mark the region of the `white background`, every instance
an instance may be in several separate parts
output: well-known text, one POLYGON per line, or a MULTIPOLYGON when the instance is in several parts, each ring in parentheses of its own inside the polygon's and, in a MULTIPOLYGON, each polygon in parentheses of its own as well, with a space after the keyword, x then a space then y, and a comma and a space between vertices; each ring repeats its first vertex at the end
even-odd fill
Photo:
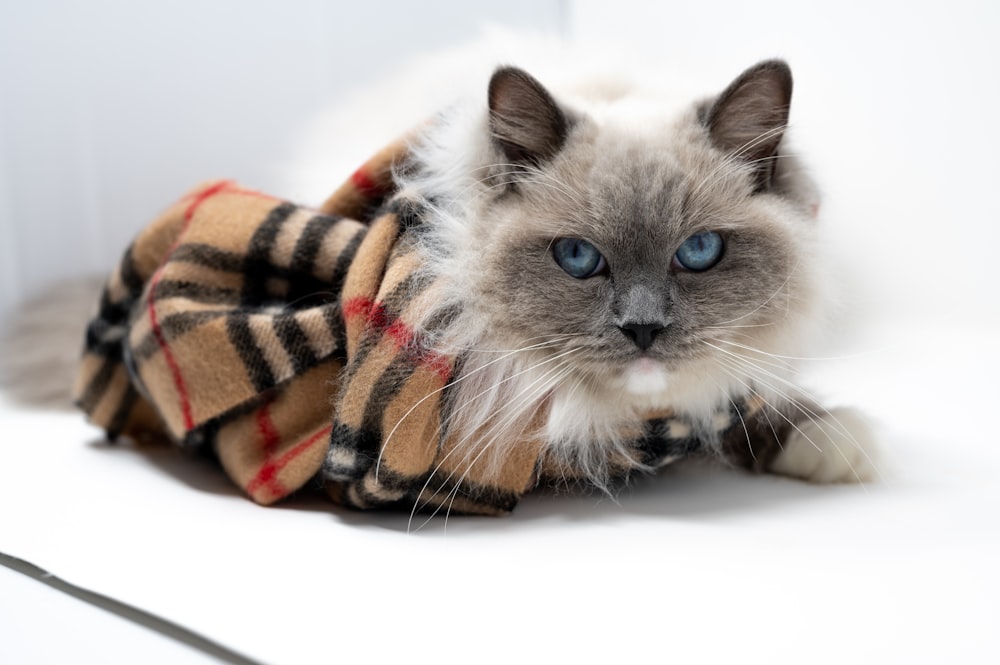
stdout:
MULTIPOLYGON (((643 482, 616 504, 599 498, 531 497, 508 519, 435 522, 417 536, 405 536, 405 518, 352 514, 309 502, 266 511, 240 498, 211 470, 171 454, 106 449, 76 415, 47 415, 5 405, 0 446, 6 480, 0 486, 0 550, 30 559, 67 578, 164 615, 267 662, 420 656, 462 662, 619 661, 635 658, 680 662, 997 662, 1000 658, 1000 537, 996 411, 1000 301, 997 297, 1000 82, 1000 4, 985 2, 679 2, 513 2, 488 6, 454 2, 395 3, 267 2, 60 2, 0 3, 0 312, 55 279, 107 270, 135 231, 168 202, 200 178, 226 176, 275 193, 296 167, 294 143, 303 123, 355 87, 421 50, 463 40, 482 18, 543 29, 586 41, 624 44, 654 61, 698 69, 721 85, 758 58, 785 56, 796 74, 793 135, 824 190, 824 213, 856 332, 835 351, 842 359, 817 363, 811 377, 831 399, 862 404, 881 426, 884 480, 867 488, 814 488, 774 479, 694 471, 643 482)), ((178 662, 155 638, 122 636, 114 619, 84 635, 55 629, 54 618, 77 610, 0 575, 0 662, 45 662, 102 647, 100 662, 178 662)))

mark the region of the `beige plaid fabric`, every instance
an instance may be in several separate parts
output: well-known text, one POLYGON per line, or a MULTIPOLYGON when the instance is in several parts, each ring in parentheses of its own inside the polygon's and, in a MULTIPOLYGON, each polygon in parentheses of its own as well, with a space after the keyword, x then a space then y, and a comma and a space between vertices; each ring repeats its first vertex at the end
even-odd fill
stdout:
MULTIPOLYGON (((454 443, 442 429, 441 412, 456 359, 427 350, 413 322, 431 312, 439 325, 446 326, 453 312, 433 312, 435 284, 421 274, 407 231, 421 224, 421 205, 393 192, 392 167, 407 157, 402 140, 377 154, 315 211, 222 181, 202 185, 173 205, 138 235, 109 279, 96 318, 90 323, 75 392, 78 405, 111 437, 164 438, 185 446, 211 446, 229 477, 258 503, 269 504, 312 483, 324 487, 334 500, 358 508, 383 507, 488 514, 509 512, 522 494, 548 478, 573 479, 579 473, 542 456, 538 436, 516 444, 500 469, 474 464, 469 455, 453 454, 454 443)), ((681 419, 650 418, 645 431, 636 433, 632 457, 618 461, 622 475, 700 450, 701 441, 681 419)), ((717 434, 724 437, 759 410, 759 405, 742 403, 720 421, 717 434)))

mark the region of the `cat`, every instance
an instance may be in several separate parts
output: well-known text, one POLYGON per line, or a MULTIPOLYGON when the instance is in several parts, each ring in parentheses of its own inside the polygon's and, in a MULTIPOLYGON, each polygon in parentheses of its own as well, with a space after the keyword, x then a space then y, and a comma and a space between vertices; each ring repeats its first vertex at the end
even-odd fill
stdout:
MULTIPOLYGON (((642 430, 651 417, 673 414, 691 425, 682 437, 699 442, 690 452, 717 457, 730 464, 821 482, 869 482, 878 476, 873 435, 863 415, 852 409, 826 410, 795 384, 796 365, 823 327, 830 298, 817 233, 818 190, 789 146, 786 132, 793 80, 786 63, 767 60, 746 70, 720 93, 703 98, 677 93, 647 72, 637 79, 614 73, 585 73, 589 66, 545 68, 545 84, 523 69, 504 65, 483 77, 473 95, 436 116, 414 138, 410 163, 396 174, 396 186, 426 210, 417 239, 427 277, 444 286, 444 304, 459 314, 444 329, 428 318, 422 335, 444 355, 462 354, 459 369, 447 391, 445 428, 455 440, 467 442, 466 457, 496 465, 526 436, 540 437, 549 467, 581 470, 586 483, 610 490, 622 468, 651 470, 676 458, 638 459, 628 433, 642 430)), ((62 401, 71 371, 37 372, 37 363, 28 363, 33 384, 48 386, 45 400, 62 401)), ((38 347, 31 331, 15 334, 12 349, 38 347)), ((81 317, 46 329, 71 330, 75 354, 81 317)), ((393 111, 413 122, 422 112, 397 104, 393 111)), ((88 279, 79 287, 89 292, 98 288, 88 279)), ((560 62, 543 51, 542 60, 560 62)))
POLYGON ((655 413, 679 414, 691 424, 701 452, 729 463, 818 482, 868 482, 877 476, 871 431, 859 411, 822 409, 795 385, 795 361, 822 324, 827 295, 816 234, 817 188, 786 144, 792 75, 785 61, 768 60, 749 68, 715 97, 677 103, 626 85, 570 87, 553 92, 524 69, 504 65, 495 70, 478 99, 450 108, 432 121, 414 142, 413 161, 397 175, 398 187, 426 208, 418 242, 427 274, 445 284, 444 300, 460 313, 442 330, 427 320, 423 334, 444 353, 463 353, 461 369, 448 390, 446 429, 470 447, 465 456, 500 463, 513 443, 531 435, 542 438, 543 454, 557 467, 582 469, 586 482, 605 489, 614 484, 616 460, 644 469, 623 432, 635 431, 655 413), (721 437, 715 421, 749 399, 763 407, 753 415, 721 437))

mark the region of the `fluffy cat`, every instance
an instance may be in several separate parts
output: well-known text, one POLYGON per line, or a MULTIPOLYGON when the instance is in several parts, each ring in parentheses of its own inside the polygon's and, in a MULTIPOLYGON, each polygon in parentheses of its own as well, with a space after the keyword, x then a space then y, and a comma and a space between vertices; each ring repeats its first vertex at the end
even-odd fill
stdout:
MULTIPOLYGON (((474 94, 436 117, 415 137, 412 162, 397 174, 397 184, 427 211, 418 238, 427 276, 445 285, 444 304, 460 314, 444 330, 428 319, 423 333, 444 355, 462 354, 460 372, 447 391, 446 427, 454 438, 467 442, 467 459, 497 462, 530 432, 542 439, 549 466, 582 469, 588 482, 607 489, 620 467, 645 468, 623 436, 653 417, 675 413, 691 424, 699 450, 736 465, 823 482, 868 481, 876 476, 872 438, 863 418, 855 410, 824 410, 795 385, 796 364, 821 331, 829 298, 816 229, 817 189, 787 146, 786 130, 793 80, 786 64, 773 60, 751 67, 718 95, 700 99, 664 86, 650 71, 632 80, 605 63, 573 62, 559 49, 517 42, 544 82, 515 67, 478 71, 494 53, 448 54, 446 60, 470 69, 455 78, 477 80, 474 94), (735 413, 740 422, 721 437, 718 419, 735 413), (749 400, 764 405, 751 419, 735 408, 749 400)), ((63 403, 73 362, 37 362, 24 349, 69 349, 75 357, 83 315, 72 316, 58 305, 25 318, 6 345, 7 370, 16 394, 31 403, 63 403), (64 331, 68 341, 39 344, 34 330, 64 331)), ((382 108, 399 117, 379 117, 362 126, 340 115, 329 120, 355 130, 358 153, 340 158, 358 162, 394 128, 402 128, 442 101, 432 95, 409 104, 353 103, 344 108, 382 108)), ((286 193, 314 199, 344 167, 304 155, 290 173, 286 193)), ((321 128, 307 135, 322 153, 321 128)), ((398 79, 384 86, 386 94, 399 96, 398 79)), ((95 298, 72 296, 58 301, 89 303, 95 298)), ((96 292, 96 282, 85 281, 78 288, 96 292)), ((426 80, 409 70, 401 80, 426 80)))
POLYGON ((469 459, 501 460, 507 444, 524 438, 539 420, 545 455, 552 463, 584 470, 587 481, 605 488, 612 481, 612 461, 633 456, 620 437, 657 413, 682 414, 701 437, 702 451, 741 465, 822 482, 867 481, 875 475, 868 429, 856 411, 826 411, 807 399, 794 384, 794 362, 820 324, 826 297, 816 238, 817 189, 784 145, 793 81, 786 63, 772 59, 749 68, 714 98, 681 103, 625 85, 568 87, 552 92, 521 68, 497 68, 479 99, 455 106, 436 119, 415 141, 415 161, 397 176, 401 188, 428 210, 419 242, 428 272, 446 284, 446 300, 461 315, 442 331, 428 321, 425 333, 444 353, 464 352, 463 368, 448 391, 448 433, 469 444, 469 459), (765 406, 732 437, 719 437, 712 420, 750 398, 765 406))

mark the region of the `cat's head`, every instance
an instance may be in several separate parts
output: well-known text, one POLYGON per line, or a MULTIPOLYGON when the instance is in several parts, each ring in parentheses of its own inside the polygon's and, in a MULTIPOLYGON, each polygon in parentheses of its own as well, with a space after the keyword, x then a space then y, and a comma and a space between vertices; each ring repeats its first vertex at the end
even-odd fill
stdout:
POLYGON ((812 189, 802 172, 782 150, 792 90, 791 70, 781 61, 767 61, 748 69, 715 98, 691 104, 680 114, 657 116, 655 106, 633 104, 627 97, 574 106, 558 99, 530 75, 516 68, 498 68, 489 83, 485 119, 473 129, 482 134, 452 191, 437 193, 451 208, 443 225, 452 239, 443 260, 467 294, 466 306, 480 322, 479 343, 502 349, 533 348, 534 363, 555 357, 577 389, 617 392, 657 406, 724 397, 748 381, 747 358, 762 368, 776 360, 763 354, 791 354, 805 323, 813 318, 815 281, 812 268, 812 189))

